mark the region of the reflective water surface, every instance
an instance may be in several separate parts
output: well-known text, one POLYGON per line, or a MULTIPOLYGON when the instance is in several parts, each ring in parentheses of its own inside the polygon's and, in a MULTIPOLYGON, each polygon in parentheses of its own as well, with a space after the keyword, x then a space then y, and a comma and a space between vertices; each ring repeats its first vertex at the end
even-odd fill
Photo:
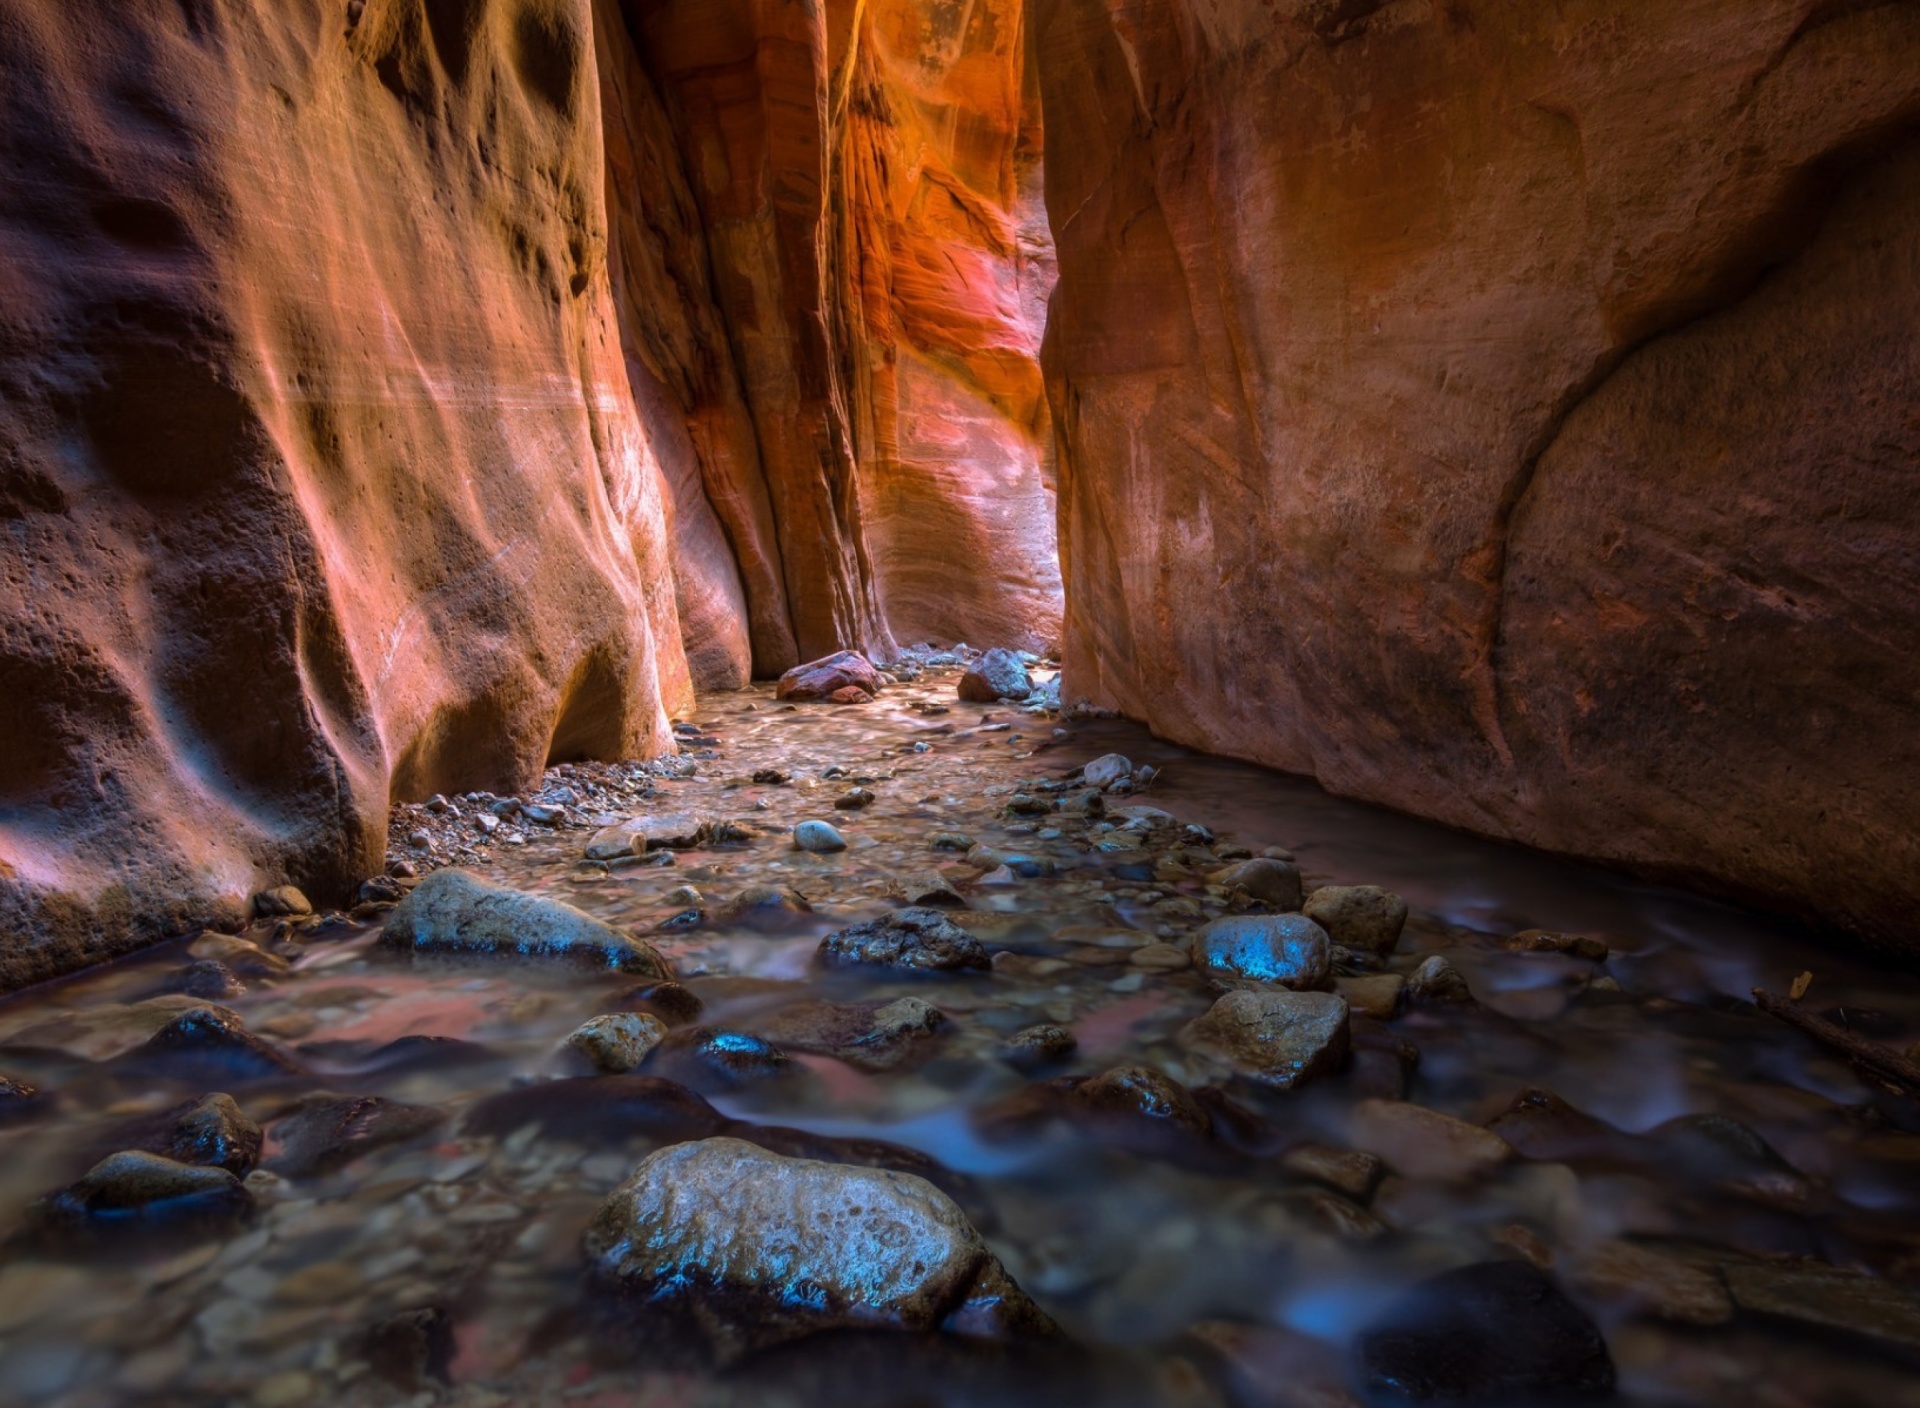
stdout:
POLYGON ((549 778, 563 814, 587 822, 680 812, 739 823, 751 837, 676 851, 673 865, 582 864, 590 828, 471 821, 485 801, 421 824, 483 877, 556 897, 655 942, 693 993, 730 1064, 661 1048, 641 1070, 695 1085, 723 1118, 834 1141, 883 1139, 931 1161, 1013 1276, 1070 1334, 1074 1348, 1044 1353, 900 1336, 820 1339, 718 1371, 689 1345, 648 1343, 584 1280, 580 1236, 597 1205, 662 1138, 561 1044, 585 1019, 636 1004, 633 979, 514 960, 413 961, 375 948, 380 915, 258 924, 243 939, 204 935, 0 1004, 0 1072, 42 1092, 0 1127, 0 1220, 15 1231, 0 1253, 0 1402, 25 1404, 322 1403, 1336 1404, 1363 1401, 1354 1337, 1408 1286, 1448 1268, 1513 1257, 1547 1268, 1603 1330, 1628 1403, 1782 1405, 1920 1405, 1920 1107, 1752 1009, 1748 991, 1815 974, 1804 1004, 1899 1050, 1920 1040, 1920 983, 1809 946, 1790 926, 1329 797, 1310 784, 1168 746, 1118 721, 1079 723, 953 699, 953 672, 935 671, 867 706, 779 706, 766 689, 703 699, 679 771, 582 767, 549 778), (1293 852, 1309 884, 1385 885, 1413 911, 1389 972, 1442 953, 1468 980, 1474 1003, 1411 1003, 1356 1024, 1353 1068, 1289 1092, 1257 1087, 1179 1041, 1217 994, 1170 949, 1234 901, 1210 879, 1237 851, 1293 852), (250 1217, 147 1234, 49 1235, 33 1208, 175 1106, 223 1090, 267 1133, 250 1217), (953 915, 997 956, 991 970, 927 976, 820 967, 819 940, 942 880, 965 901, 953 915), (1031 1094, 1045 1082, 1139 1065, 1206 1093, 1212 1133, 1059 1117, 1031 1094), (930 1002, 947 1020, 908 1051, 807 1052, 793 1009, 811 999, 872 1004, 902 997, 930 1002), (182 1012, 211 1001, 289 1058, 290 1070, 161 1061, 144 1043, 182 1012), (1108 751, 1161 771, 1099 818, 1006 805, 1108 751), (1378 1102, 1402 1098, 1474 1126, 1494 1125, 1514 1152, 1463 1142, 1456 1125, 1400 1134, 1378 1102), (1075 1052, 1038 1070, 1003 1059, 1008 1035, 1043 1022, 1071 1030, 1075 1052), (1507 950, 1508 937, 1530 927, 1599 937, 1608 959, 1507 950), (1355 1183, 1313 1160, 1361 1144, 1386 1154, 1386 1168, 1355 1183), (787 830, 807 818, 838 826, 848 850, 798 852, 787 830), (812 909, 728 907, 753 886, 791 887, 812 909), (854 787, 875 795, 863 809, 833 806, 854 787), (791 1058, 756 1064, 752 1036, 791 1058), (1132 804, 1171 814, 1127 828, 1132 804))

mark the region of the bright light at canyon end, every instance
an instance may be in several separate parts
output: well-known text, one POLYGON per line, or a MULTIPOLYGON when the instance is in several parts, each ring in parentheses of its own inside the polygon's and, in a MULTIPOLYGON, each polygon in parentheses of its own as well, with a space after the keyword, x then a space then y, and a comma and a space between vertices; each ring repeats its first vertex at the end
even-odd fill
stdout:
POLYGON ((9 1405, 1086 1405, 1090 1408, 1920 1404, 1920 251, 1920 0, 1513 4, 1482 0, 0 0, 0 1402, 9 1405))

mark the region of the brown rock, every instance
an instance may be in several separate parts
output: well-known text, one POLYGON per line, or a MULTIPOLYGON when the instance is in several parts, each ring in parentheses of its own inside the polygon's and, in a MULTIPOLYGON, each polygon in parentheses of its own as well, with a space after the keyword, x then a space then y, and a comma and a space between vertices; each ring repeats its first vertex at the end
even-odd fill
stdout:
POLYGON ((1301 911, 1325 928, 1334 944, 1383 958, 1391 954, 1397 945, 1408 914, 1406 902, 1390 892, 1375 886, 1329 886, 1312 892, 1301 911))
POLYGON ((1725 1324, 1733 1318, 1733 1306, 1721 1278, 1716 1271, 1624 1241, 1605 1241, 1588 1249, 1572 1273, 1573 1283, 1590 1296, 1622 1305, 1657 1318, 1685 1324, 1708 1326, 1725 1324))
POLYGON ((857 651, 844 650, 795 667, 781 676, 776 687, 776 698, 799 702, 830 699, 838 690, 855 688, 870 696, 879 694, 884 687, 877 670, 868 659, 857 651))
POLYGON ((1358 1013, 1383 1021, 1391 1020, 1399 1013, 1407 981, 1398 973, 1389 973, 1334 979, 1334 989, 1358 1013))
POLYGON ((1913 953, 1920 850, 1911 802, 1920 772, 1920 654, 1888 646, 1920 632, 1920 501, 1912 495, 1920 277, 1905 254, 1920 214, 1920 18, 1911 7, 1772 0, 1708 9, 1599 0, 1574 21, 1548 6, 1477 10, 1242 0, 1039 0, 1032 21, 1048 127, 1047 188, 1061 243, 1045 360, 1060 442, 1068 697, 1122 710, 1166 737, 1317 777, 1331 789, 1483 832, 1766 897, 1913 953))
POLYGON ((1510 951, 1525 953, 1549 953, 1565 955, 1596 963, 1606 962, 1610 951, 1606 943, 1590 936, 1530 929, 1515 934, 1508 940, 1507 947, 1510 951))
POLYGON ((1410 1177, 1460 1182, 1488 1174, 1512 1159, 1514 1151, 1502 1139, 1486 1130, 1422 1106, 1394 1100, 1365 1100, 1353 1109, 1350 1135, 1354 1146, 1380 1156, 1393 1169, 1410 1177))
POLYGON ((1185 1028, 1180 1039, 1190 1048, 1221 1057, 1252 1080, 1287 1089, 1344 1067, 1351 1051, 1347 1002, 1329 993, 1265 991, 1233 991, 1220 998, 1208 1012, 1185 1028))
POLYGON ((586 1232, 585 1251, 594 1273, 659 1313, 678 1314, 703 1335, 723 1361, 818 1332, 845 1329, 925 1332, 942 1329, 999 1339, 1057 1334, 1044 1314, 1010 1281, 957 1204, 922 1178, 884 1170, 787 1158, 732 1138, 714 1138, 666 1148, 646 1159, 603 1206, 586 1232), (802 1282, 812 1293, 795 1295, 802 1282))
POLYGON ((1282 1167, 1290 1174, 1325 1184, 1362 1202, 1370 1198, 1378 1185, 1384 1170, 1380 1159, 1371 1154, 1353 1150, 1343 1150, 1315 1144, 1302 1144, 1288 1150, 1281 1160, 1282 1167))

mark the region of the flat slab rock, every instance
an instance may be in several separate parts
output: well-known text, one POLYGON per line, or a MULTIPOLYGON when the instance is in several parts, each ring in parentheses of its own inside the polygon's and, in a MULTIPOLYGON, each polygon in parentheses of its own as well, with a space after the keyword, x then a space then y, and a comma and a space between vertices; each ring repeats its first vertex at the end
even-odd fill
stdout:
POLYGON ((701 817, 691 811, 666 814, 631 817, 596 832, 590 839, 584 852, 586 859, 605 861, 631 856, 643 856, 652 850, 693 848, 700 843, 706 826, 701 817))
POLYGON ((784 1157, 737 1139, 715 1138, 668 1147, 647 1158, 598 1211, 585 1236, 585 1251, 595 1276, 653 1314, 675 1318, 702 1335, 722 1362, 816 1333, 835 1330, 946 1331, 992 1338, 1049 1337, 1058 1333, 1044 1313, 1014 1284, 957 1205, 928 1181, 903 1173, 784 1157))
POLYGON ((485 882, 463 871, 448 869, 429 874, 388 917, 380 941, 383 946, 427 955, 553 958, 665 981, 673 976, 666 959, 648 943, 630 937, 564 903, 485 882))

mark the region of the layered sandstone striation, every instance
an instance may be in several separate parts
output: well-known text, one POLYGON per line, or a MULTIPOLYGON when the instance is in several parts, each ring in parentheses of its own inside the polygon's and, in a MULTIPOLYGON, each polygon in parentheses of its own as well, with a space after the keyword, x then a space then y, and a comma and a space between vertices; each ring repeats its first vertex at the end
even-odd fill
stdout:
POLYGON ((942 5, 906 0, 798 5, 776 0, 623 0, 637 44, 671 111, 711 252, 715 298, 725 314, 767 484, 791 623, 802 660, 851 646, 885 660, 899 638, 1040 645, 1057 637, 1061 613, 1048 411, 1036 357, 1052 275, 1051 245, 1039 196, 1039 132, 1021 0, 942 5))
POLYGON ((1178 740, 1315 775, 1332 789, 1548 848, 1689 878, 1781 903, 1911 951, 1920 862, 1916 809, 1920 518, 1920 359, 1910 332, 1920 314, 1920 4, 1737 0, 1665 7, 1606 0, 1570 7, 1445 0, 1036 0, 1030 11, 1044 93, 1048 201, 1061 267, 1045 360, 1059 433, 1069 692, 1124 709, 1178 740))
POLYGON ((669 506, 659 464, 688 432, 635 408, 610 275, 595 19, 587 0, 150 0, 0 3, 0 566, 0 987, 37 979, 209 918, 238 918, 251 891, 284 878, 329 901, 380 867, 388 796, 525 784, 549 758, 651 753, 667 745, 667 713, 690 699, 669 559, 669 506))

